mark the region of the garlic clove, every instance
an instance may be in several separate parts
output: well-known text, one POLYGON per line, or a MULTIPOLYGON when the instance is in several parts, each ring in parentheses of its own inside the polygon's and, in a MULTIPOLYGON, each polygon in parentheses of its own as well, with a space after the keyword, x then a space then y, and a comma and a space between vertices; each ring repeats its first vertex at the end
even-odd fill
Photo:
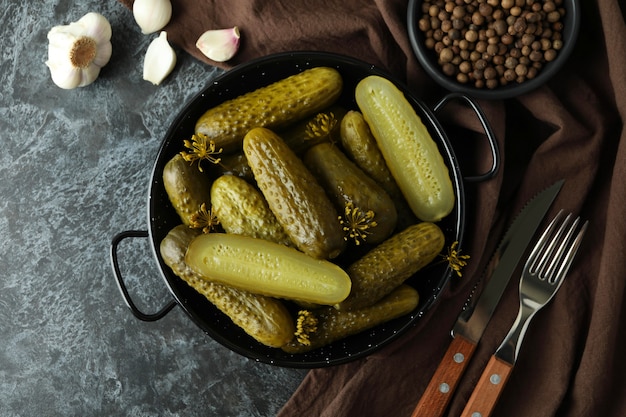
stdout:
POLYGON ((111 36, 111 27, 107 19, 101 14, 90 12, 77 21, 69 24, 56 26, 50 29, 47 36, 49 41, 48 50, 48 59, 45 63, 50 70, 53 82, 58 86, 65 89, 71 89, 91 84, 98 77, 101 68, 109 62, 112 53, 111 36))
POLYGON ((94 82, 97 78, 100 72, 100 67, 92 65, 86 68, 78 68, 71 66, 65 66, 56 62, 50 61, 46 61, 46 65, 50 68, 51 76, 54 83, 59 87, 65 89, 73 89, 77 87, 84 87, 94 82))
POLYGON ((133 4, 133 15, 143 34, 150 34, 158 31, 165 27, 170 20, 172 15, 172 6, 170 0, 135 0, 133 4))
POLYGON ((143 75, 143 79, 151 82, 155 85, 159 85, 171 72, 174 68, 176 64, 176 56, 175 52, 167 40, 167 33, 163 30, 159 36, 152 41, 147 50, 144 60, 143 75))
POLYGON ((72 89, 77 87, 85 82, 82 78, 80 71, 72 67, 66 67, 64 68, 57 65, 53 62, 47 60, 46 64, 50 69, 52 81, 59 87, 65 89, 72 89))
POLYGON ((210 59, 217 62, 222 62, 230 60, 235 55, 238 50, 240 42, 240 33, 238 28, 237 26, 227 29, 208 30, 199 37, 196 43, 196 47, 206 56, 210 59))
POLYGON ((112 30, 110 25, 103 16, 97 13, 91 12, 85 15, 76 22, 78 24, 82 26, 84 35, 92 38, 97 41, 103 41, 110 40, 112 35, 112 30))

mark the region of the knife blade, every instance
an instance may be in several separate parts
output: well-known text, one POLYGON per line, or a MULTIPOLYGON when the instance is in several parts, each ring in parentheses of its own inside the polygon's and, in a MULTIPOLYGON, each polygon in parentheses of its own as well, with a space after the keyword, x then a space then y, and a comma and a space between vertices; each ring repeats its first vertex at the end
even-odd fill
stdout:
POLYGON ((463 374, 488 323, 511 277, 534 235, 559 192, 564 181, 560 180, 538 194, 525 205, 506 232, 492 258, 496 265, 485 288, 474 305, 469 306, 461 312, 451 332, 452 340, 445 354, 413 412, 412 417, 439 417, 443 415, 460 379, 463 374))

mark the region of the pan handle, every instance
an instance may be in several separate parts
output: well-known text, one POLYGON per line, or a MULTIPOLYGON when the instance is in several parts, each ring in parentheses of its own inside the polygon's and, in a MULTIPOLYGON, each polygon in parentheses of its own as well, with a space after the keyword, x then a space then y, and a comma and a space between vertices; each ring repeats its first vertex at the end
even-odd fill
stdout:
POLYGON ((157 321, 166 315, 171 309, 177 305, 176 301, 172 300, 155 313, 145 313, 138 309, 131 297, 125 284, 119 267, 118 256, 118 247, 121 241, 127 238, 148 238, 148 232, 143 230, 131 230, 118 233, 112 240, 110 255, 114 274, 120 291, 125 302, 135 317, 143 321, 157 321))
POLYGON ((459 99, 465 101, 472 109, 476 114, 485 132, 489 144, 492 157, 492 166, 486 173, 474 176, 464 177, 465 182, 480 182, 488 180, 494 177, 498 171, 500 166, 500 154, 499 149, 495 135, 484 113, 478 104, 470 97, 461 93, 450 93, 444 97, 435 105, 433 109, 435 113, 442 109, 447 103, 453 99, 459 99))

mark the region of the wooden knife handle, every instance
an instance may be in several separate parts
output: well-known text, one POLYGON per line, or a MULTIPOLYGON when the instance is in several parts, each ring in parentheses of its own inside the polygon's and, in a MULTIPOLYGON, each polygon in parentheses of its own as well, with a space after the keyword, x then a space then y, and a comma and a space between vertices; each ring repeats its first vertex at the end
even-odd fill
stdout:
POLYGON ((482 374, 461 416, 462 417, 471 417, 475 416, 488 417, 490 416, 513 369, 513 365, 501 360, 495 356, 492 356, 482 374))
POLYGON ((457 335, 452 341, 413 413, 411 417, 439 417, 443 415, 458 384, 476 348, 476 344, 461 336, 457 335))

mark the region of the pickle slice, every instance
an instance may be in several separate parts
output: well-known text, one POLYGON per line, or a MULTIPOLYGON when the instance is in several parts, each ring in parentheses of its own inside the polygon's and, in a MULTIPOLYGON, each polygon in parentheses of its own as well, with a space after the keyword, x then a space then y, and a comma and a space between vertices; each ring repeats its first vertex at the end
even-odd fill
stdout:
POLYGON ((293 248, 260 239, 244 236, 219 233, 199 235, 191 242, 184 261, 195 271, 208 280, 219 282, 254 293, 318 304, 331 305, 342 301, 350 294, 351 282, 346 272, 336 265, 328 261, 313 258, 293 248))
POLYGON ((386 162, 392 174, 415 215, 423 221, 439 221, 452 211, 455 201, 454 191, 448 169, 439 150, 422 121, 401 91, 390 81, 379 76, 368 76, 359 82, 355 91, 356 101, 376 140, 386 162))

